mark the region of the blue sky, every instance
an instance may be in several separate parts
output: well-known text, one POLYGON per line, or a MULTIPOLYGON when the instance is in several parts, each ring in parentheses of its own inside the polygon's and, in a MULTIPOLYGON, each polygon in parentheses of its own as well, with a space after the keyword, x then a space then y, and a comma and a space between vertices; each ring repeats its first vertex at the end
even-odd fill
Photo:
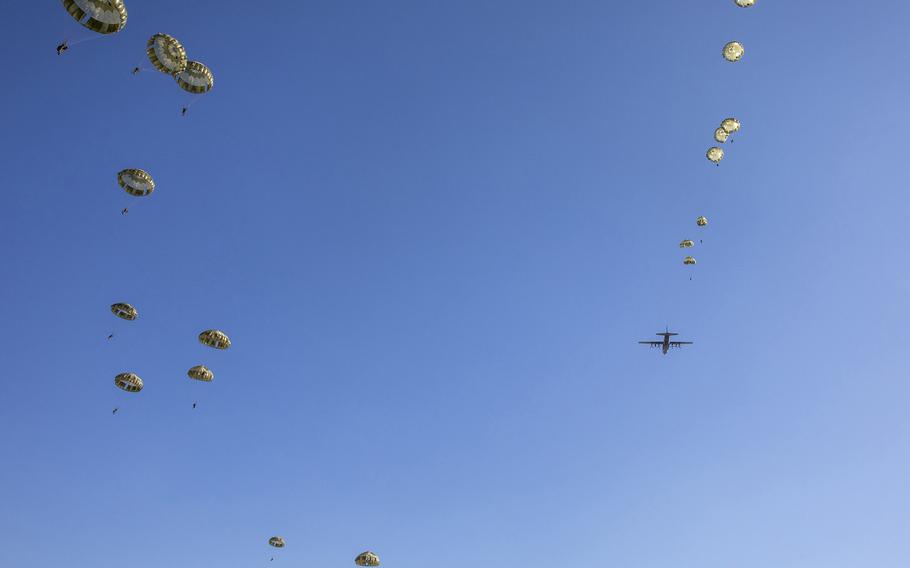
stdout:
POLYGON ((531 568, 559 566, 848 568, 907 564, 908 452, 906 330, 910 316, 905 230, 908 207, 906 2, 760 2, 746 11, 729 2, 351 1, 249 3, 132 0, 125 31, 54 54, 61 37, 89 37, 56 2, 20 2, 6 24, 7 80, 0 92, 4 118, 0 175, 0 346, 0 504, 0 566, 33 567, 266 566, 270 535, 288 540, 274 566, 346 566, 361 550, 374 549, 389 568, 496 566, 531 568), (215 88, 180 118, 187 96, 160 72, 129 75, 154 32, 171 33, 215 72, 215 88), (744 124, 719 168, 703 158, 718 122, 731 114, 744 124), (116 172, 129 166, 147 169, 158 183, 151 198, 132 199, 116 186, 116 172), (667 326, 697 344, 666 357, 635 344, 667 326), (226 330, 235 345, 224 353, 201 346, 195 336, 208 327, 226 330), (111 382, 122 371, 137 372, 147 385, 139 395, 123 394, 111 382), (694 270, 681 265, 680 239, 702 237, 694 270), (744 61, 728 65, 719 51, 732 38, 746 45, 744 61), (107 307, 129 301, 141 311, 137 322, 118 321, 107 307), (193 383, 184 373, 198 363, 214 369, 213 384, 193 383), (696 216, 708 215, 711 227, 696 232, 696 216))

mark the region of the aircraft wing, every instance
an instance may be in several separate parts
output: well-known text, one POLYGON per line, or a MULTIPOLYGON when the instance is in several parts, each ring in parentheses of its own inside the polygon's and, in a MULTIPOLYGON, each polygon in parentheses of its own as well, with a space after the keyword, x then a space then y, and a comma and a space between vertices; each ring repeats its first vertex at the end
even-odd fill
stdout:
POLYGON ((693 342, 673 341, 672 341, 668 344, 672 347, 680 347, 684 345, 689 345, 693 344, 693 342))
POLYGON ((664 342, 654 341, 640 341, 637 343, 641 344, 645 344, 653 346, 662 346, 664 342))

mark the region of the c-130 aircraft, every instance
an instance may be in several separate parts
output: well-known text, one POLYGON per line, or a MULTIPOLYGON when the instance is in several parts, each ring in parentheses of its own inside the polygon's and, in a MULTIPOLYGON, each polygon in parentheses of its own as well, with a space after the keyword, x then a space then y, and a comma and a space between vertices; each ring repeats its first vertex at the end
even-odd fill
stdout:
POLYGON ((665 332, 655 334, 663 337, 663 341, 640 341, 639 344, 646 344, 653 348, 657 347, 662 349, 662 354, 667 354, 670 348, 679 348, 685 345, 690 345, 694 342, 670 341, 670 337, 678 335, 678 333, 670 332, 667 327, 665 332))

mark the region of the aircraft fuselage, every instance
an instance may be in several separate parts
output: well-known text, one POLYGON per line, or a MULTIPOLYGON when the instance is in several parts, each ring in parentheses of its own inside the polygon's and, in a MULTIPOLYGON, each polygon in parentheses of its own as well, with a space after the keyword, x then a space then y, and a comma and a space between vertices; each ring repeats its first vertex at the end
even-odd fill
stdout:
POLYGON ((657 334, 663 336, 662 351, 663 354, 666 355, 670 348, 670 339, 671 333, 664 333, 662 334, 657 334))

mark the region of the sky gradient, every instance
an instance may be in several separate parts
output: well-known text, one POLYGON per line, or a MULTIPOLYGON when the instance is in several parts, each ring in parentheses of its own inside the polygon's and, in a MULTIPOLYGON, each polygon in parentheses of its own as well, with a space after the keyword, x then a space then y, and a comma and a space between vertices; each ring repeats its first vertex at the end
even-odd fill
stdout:
POLYGON ((91 38, 55 1, 17 3, 5 28, 13 55, 0 96, 4 114, 0 174, 0 512, 0 567, 172 568, 268 566, 270 535, 288 540, 272 566, 352 566, 355 554, 372 548, 389 568, 457 567, 806 568, 899 567, 910 558, 907 333, 910 305, 906 236, 910 174, 906 152, 910 4, 903 2, 759 2, 745 11, 727 2, 488 1, 290 2, 132 0, 123 32, 53 53, 61 38, 91 38), (158 71, 130 75, 153 32, 169 33, 215 72, 215 88, 180 117, 180 106, 193 99, 158 71), (715 127, 728 115, 744 124, 719 168, 704 159, 715 127), (117 187, 116 172, 127 167, 149 170, 158 186, 149 198, 133 199, 117 187), (696 344, 665 357, 639 344, 667 326, 696 344), (225 330, 235 344, 225 352, 203 347, 195 336, 209 327, 225 330), (113 376, 135 371, 147 384, 139 395, 116 390, 113 376), (720 48, 734 38, 745 44, 744 61, 726 64, 720 48), (684 268, 678 242, 684 238, 705 239, 692 252, 699 264, 684 268), (137 306, 139 321, 121 321, 108 310, 118 300, 137 306), (185 370, 200 363, 215 371, 213 384, 190 382, 185 370))

